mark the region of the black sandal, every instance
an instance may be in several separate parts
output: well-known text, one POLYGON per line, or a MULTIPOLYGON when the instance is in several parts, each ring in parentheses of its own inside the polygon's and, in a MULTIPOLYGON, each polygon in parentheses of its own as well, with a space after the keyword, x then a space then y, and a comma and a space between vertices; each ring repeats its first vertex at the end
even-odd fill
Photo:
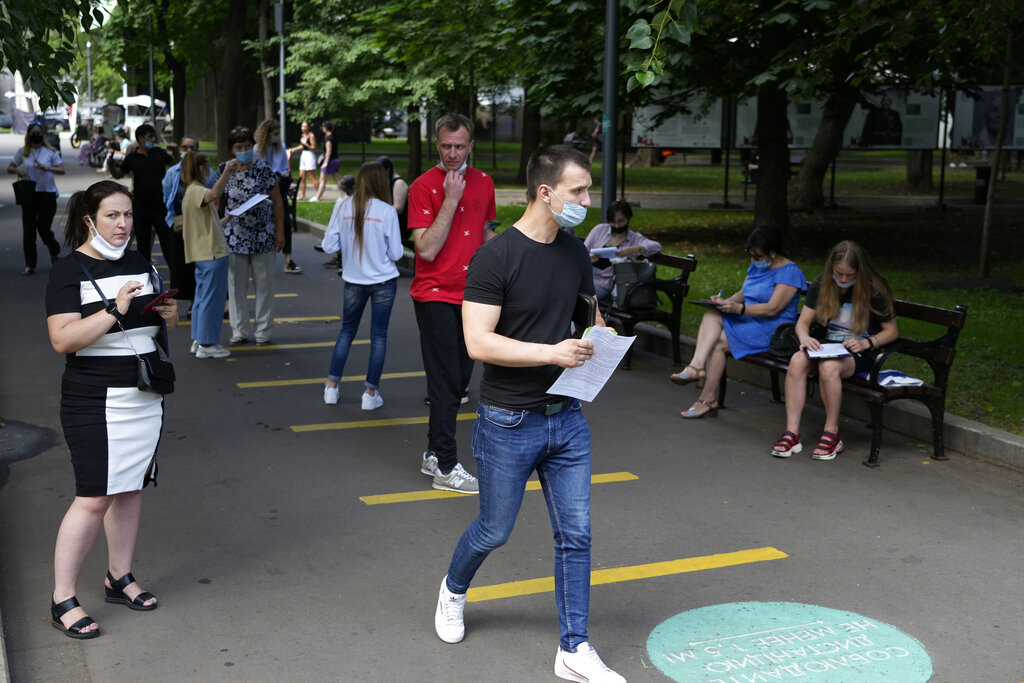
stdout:
POLYGON ((149 600, 156 599, 156 596, 146 591, 141 592, 134 600, 129 599, 124 593, 125 588, 136 581, 130 572, 119 579, 115 580, 108 570, 107 577, 112 587, 105 587, 106 597, 106 602, 111 603, 123 604, 136 611, 150 611, 158 608, 158 603, 154 603, 150 605, 144 604, 149 600))
POLYGON ((68 637, 75 639, 91 639, 99 636, 99 630, 84 630, 88 627, 96 623, 92 618, 87 616, 80 619, 70 626, 66 628, 59 619, 66 613, 81 606, 75 595, 58 604, 51 597, 51 606, 52 626, 63 632, 68 637))

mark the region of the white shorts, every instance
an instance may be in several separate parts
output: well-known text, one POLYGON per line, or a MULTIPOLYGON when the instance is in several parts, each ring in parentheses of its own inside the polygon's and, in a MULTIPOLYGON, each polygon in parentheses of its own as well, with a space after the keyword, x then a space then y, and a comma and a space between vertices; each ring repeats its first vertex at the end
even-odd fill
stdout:
POLYGON ((314 152, 310 150, 303 150, 300 155, 299 170, 302 171, 312 171, 316 170, 316 156, 314 152))

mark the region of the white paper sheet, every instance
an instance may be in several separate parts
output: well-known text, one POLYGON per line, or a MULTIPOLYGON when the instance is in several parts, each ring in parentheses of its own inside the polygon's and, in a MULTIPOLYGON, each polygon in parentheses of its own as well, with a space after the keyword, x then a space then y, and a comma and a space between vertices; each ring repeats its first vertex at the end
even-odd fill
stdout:
POLYGON ((243 214, 269 197, 267 194, 256 194, 247 201, 231 210, 227 211, 227 214, 236 217, 243 214))
POLYGON ((603 247, 599 248, 592 249, 590 253, 595 255, 601 258, 610 258, 617 255, 619 247, 603 247))
POLYGON ((820 350, 814 351, 809 349, 805 349, 807 356, 812 359, 824 359, 844 357, 852 355, 848 349, 841 343, 822 343, 820 350))
POLYGON ((593 401, 617 367, 636 337, 623 337, 616 334, 609 328, 593 327, 588 329, 582 338, 593 342, 595 354, 580 367, 564 369, 558 378, 546 393, 556 395, 573 397, 588 402, 593 401))

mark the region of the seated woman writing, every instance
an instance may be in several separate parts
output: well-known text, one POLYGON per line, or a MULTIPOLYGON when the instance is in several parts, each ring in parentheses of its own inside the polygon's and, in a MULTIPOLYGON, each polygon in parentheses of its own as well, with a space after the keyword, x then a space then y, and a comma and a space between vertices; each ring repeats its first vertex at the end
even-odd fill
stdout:
POLYGON ((629 224, 632 217, 632 210, 629 204, 622 200, 617 200, 609 205, 606 211, 606 223, 596 225, 583 242, 591 254, 591 259, 594 265, 594 280, 597 299, 607 299, 611 293, 614 272, 613 263, 607 258, 593 253, 595 249, 606 247, 618 248, 614 257, 622 259, 653 255, 661 251, 661 244, 629 229, 629 224))
POLYGON ((874 270, 864 249, 852 241, 842 241, 832 249, 826 261, 824 273, 811 284, 795 330, 801 347, 791 358, 785 383, 786 430, 772 447, 772 456, 784 458, 801 451, 800 420, 806 397, 807 376, 813 372, 817 375, 826 415, 823 433, 811 456, 818 460, 832 460, 844 448, 838 434, 838 421, 842 396, 842 379, 870 369, 877 351, 898 337, 897 323, 894 318, 892 293, 887 281, 874 270), (804 350, 818 351, 822 344, 810 334, 810 326, 816 321, 827 328, 826 342, 842 344, 851 354, 844 357, 812 360, 804 350))
POLYGON ((691 419, 717 415, 718 405, 716 399, 719 384, 725 368, 727 350, 736 358, 768 350, 772 333, 779 324, 796 321, 799 294, 806 289, 806 278, 798 266, 783 254, 781 241, 775 231, 758 227, 748 237, 745 247, 751 262, 740 290, 726 299, 716 296, 711 299, 716 305, 705 312, 698 333, 693 358, 682 372, 671 375, 670 379, 677 384, 685 384, 704 379, 703 389, 698 399, 681 417, 691 419))

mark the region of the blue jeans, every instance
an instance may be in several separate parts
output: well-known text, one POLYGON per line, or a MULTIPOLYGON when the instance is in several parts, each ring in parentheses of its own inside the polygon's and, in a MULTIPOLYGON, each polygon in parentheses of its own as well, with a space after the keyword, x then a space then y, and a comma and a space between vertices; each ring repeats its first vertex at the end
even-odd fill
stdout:
POLYGON ((483 404, 479 404, 472 442, 479 483, 479 516, 463 533, 456 546, 447 575, 448 589, 456 593, 465 593, 477 571, 490 552, 506 542, 514 526, 524 495, 524 488, 533 470, 537 471, 549 512, 555 543, 555 596, 559 619, 561 648, 571 652, 582 642, 588 640, 587 625, 589 610, 591 533, 590 528, 590 432, 578 400, 573 399, 568 407, 552 416, 530 411, 513 411, 483 404))
POLYGON ((388 325, 397 290, 397 277, 384 282, 368 285, 361 285, 346 282, 344 286, 344 302, 342 326, 335 345, 328 375, 329 380, 337 382, 341 380, 351 345, 356 335, 367 300, 371 301, 370 353, 365 386, 376 390, 379 386, 386 355, 388 325))
POLYGON ((192 309, 192 338, 201 345, 219 344, 223 323, 224 308, 228 286, 229 258, 225 256, 217 259, 195 262, 196 289, 192 309))

